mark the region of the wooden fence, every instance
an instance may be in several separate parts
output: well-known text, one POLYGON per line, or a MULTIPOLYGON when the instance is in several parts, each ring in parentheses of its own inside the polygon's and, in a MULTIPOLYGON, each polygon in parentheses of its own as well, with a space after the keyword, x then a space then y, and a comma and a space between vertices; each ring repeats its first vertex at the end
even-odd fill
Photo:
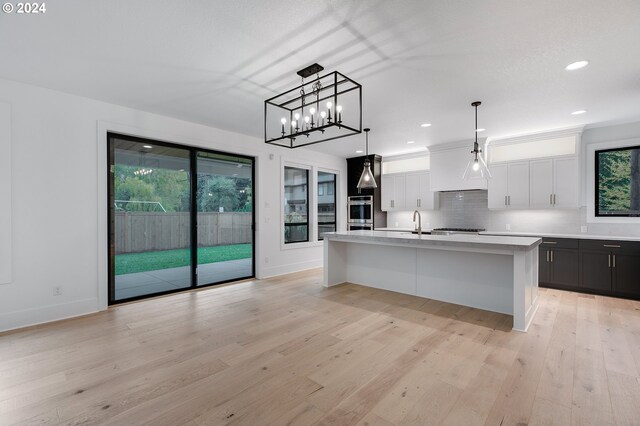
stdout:
MULTIPOLYGON (((115 246, 117 254, 188 248, 190 244, 189 220, 191 215, 187 212, 115 212, 115 246)), ((247 212, 218 213, 214 212, 198 213, 198 247, 250 243, 252 235, 251 226, 253 213, 247 212)))

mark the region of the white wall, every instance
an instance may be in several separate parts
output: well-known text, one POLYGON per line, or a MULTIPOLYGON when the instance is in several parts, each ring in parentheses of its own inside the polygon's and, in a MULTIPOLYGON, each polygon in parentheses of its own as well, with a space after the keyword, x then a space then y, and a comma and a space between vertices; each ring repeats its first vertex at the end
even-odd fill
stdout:
MULTIPOLYGON (((248 155, 256 156, 256 213, 257 275, 263 277, 322 266, 322 244, 311 244, 301 248, 281 250, 280 168, 282 160, 299 161, 339 172, 338 200, 346 195, 346 163, 344 159, 302 149, 292 150, 270 146, 259 139, 222 130, 36 87, 0 79, 0 101, 9 104, 11 109, 11 151, 13 206, 12 278, 9 284, 0 284, 0 331, 97 311, 106 308, 106 129, 189 145, 248 155), (54 286, 62 287, 62 296, 53 296, 54 286)), ((343 207, 338 210, 338 226, 343 229, 346 212, 343 207)))
MULTIPOLYGON (((483 211, 477 211, 477 216, 481 218, 482 226, 491 231, 505 231, 507 223, 514 232, 571 233, 581 233, 581 226, 587 226, 587 233, 592 235, 615 236, 640 236, 640 224, 637 219, 631 218, 627 223, 592 223, 587 221, 587 192, 589 172, 594 166, 588 160, 586 153, 589 145, 640 138, 640 122, 585 129, 581 137, 581 208, 574 210, 523 210, 519 211, 497 210, 489 210, 486 205, 474 207, 483 211)), ((458 226, 458 218, 455 210, 447 210, 441 199, 441 209, 436 211, 422 211, 422 218, 423 228, 427 222, 431 228, 441 227, 458 226)), ((397 227, 413 227, 412 219, 412 212, 389 212, 387 221, 389 227, 394 227, 397 222, 397 227)), ((468 226, 476 226, 475 222, 468 226)))

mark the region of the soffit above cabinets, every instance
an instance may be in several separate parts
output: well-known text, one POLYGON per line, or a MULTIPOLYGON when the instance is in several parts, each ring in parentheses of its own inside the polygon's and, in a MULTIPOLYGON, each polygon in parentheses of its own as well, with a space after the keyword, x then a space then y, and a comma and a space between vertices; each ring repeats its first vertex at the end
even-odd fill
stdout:
POLYGON ((485 146, 487 153, 488 163, 496 163, 512 161, 573 155, 577 155, 580 142, 580 138, 583 128, 580 127, 547 132, 501 139, 488 139, 485 146))

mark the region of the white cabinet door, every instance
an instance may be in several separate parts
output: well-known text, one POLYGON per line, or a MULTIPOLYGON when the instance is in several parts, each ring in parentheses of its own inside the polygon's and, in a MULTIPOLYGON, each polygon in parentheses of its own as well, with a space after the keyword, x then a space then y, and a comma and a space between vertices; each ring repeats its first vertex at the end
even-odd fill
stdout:
POLYGON ((553 159, 548 159, 546 160, 534 160, 530 161, 530 208, 552 208, 553 182, 553 159))
MULTIPOLYGON (((430 188, 430 172, 419 173, 419 190, 418 205, 420 209, 425 210, 431 210, 439 208, 438 198, 438 194, 431 191, 430 188)), ((408 187, 408 180, 407 185, 408 187)))
POLYGON ((394 178, 394 197, 392 201, 393 206, 392 209, 395 210, 406 210, 406 198, 405 194, 406 188, 406 175, 396 175, 394 178))
POLYGON ((388 211, 392 210, 392 201, 394 197, 395 190, 394 186, 395 184, 395 180, 393 176, 382 176, 381 181, 381 211, 388 211))
POLYGON ((421 189, 420 180, 422 174, 414 173, 410 173, 405 176, 405 204, 407 209, 412 210, 418 209, 420 206, 421 189))
POLYGON ((394 211, 406 209, 405 204, 405 175, 384 175, 381 180, 381 210, 386 211, 394 211))
POLYGON ((553 198, 555 208, 578 208, 579 198, 578 162, 574 156, 569 158, 562 158, 554 159, 554 179, 553 198))
POLYGON ((497 165, 491 165, 490 170, 492 177, 488 182, 488 209, 502 209, 507 208, 508 184, 508 169, 507 164, 501 164, 497 165))
POLYGON ((529 161, 524 161, 522 162, 514 162, 508 163, 508 173, 507 204, 509 208, 516 209, 528 209, 530 204, 530 170, 529 161))

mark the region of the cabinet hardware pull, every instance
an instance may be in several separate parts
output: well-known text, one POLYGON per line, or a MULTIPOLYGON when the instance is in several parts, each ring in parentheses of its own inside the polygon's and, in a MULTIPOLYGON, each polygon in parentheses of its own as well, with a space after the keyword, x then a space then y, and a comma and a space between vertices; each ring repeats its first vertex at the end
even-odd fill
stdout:
POLYGON ((417 199, 417 203, 418 207, 421 207, 421 199, 417 199))
POLYGON ((604 247, 616 248, 620 248, 622 246, 618 245, 608 244, 603 244, 604 247))
POLYGON ((550 194, 550 205, 554 204, 553 203, 553 194, 550 194))
POLYGON ((556 205, 556 194, 553 194, 553 204, 556 205))
POLYGON ((549 255, 550 251, 546 251, 546 261, 549 262, 549 255))
POLYGON ((508 195, 508 203, 509 207, 511 204, 510 199, 510 195, 508 195))
POLYGON ((549 241, 544 241, 541 243, 546 244, 555 244, 553 245, 557 244, 557 242, 549 241))
POLYGON ((507 202, 507 197, 505 194, 504 198, 504 202, 505 206, 508 205, 507 202))
POLYGON ((615 268, 616 268, 616 256, 614 253, 613 258, 612 267, 615 268))
POLYGON ((553 262, 553 251, 550 251, 550 257, 552 264, 553 262))
POLYGON ((611 256, 609 253, 608 258, 608 267, 611 268, 611 256))

